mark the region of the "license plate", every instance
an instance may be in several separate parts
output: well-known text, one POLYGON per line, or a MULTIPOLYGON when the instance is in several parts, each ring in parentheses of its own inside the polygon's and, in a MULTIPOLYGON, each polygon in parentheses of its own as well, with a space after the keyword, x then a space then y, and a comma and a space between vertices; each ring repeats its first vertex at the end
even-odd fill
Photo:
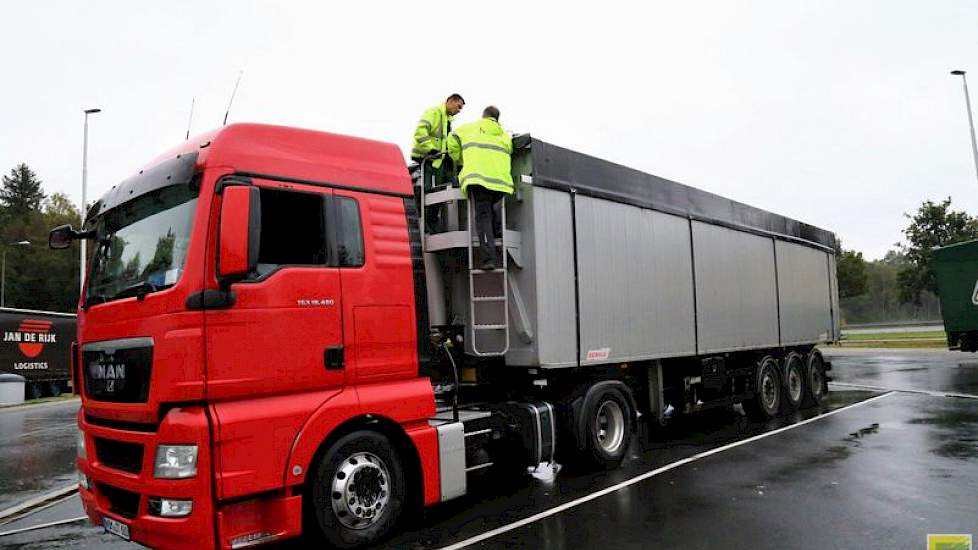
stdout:
POLYGON ((103 526, 106 532, 116 535, 126 540, 130 540, 130 533, 129 526, 123 523, 108 517, 103 517, 103 526))

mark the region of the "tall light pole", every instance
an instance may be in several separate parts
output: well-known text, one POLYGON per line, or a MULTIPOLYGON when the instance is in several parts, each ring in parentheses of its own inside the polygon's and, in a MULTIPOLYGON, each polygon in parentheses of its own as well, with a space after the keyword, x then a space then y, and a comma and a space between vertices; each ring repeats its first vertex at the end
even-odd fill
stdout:
POLYGON ((975 130, 967 83, 966 78, 966 71, 962 70, 953 70, 950 74, 961 76, 963 82, 969 125, 971 141, 976 171, 976 177, 978 177, 978 143, 976 140, 975 130))
POLYGON ((5 277, 6 257, 7 251, 10 246, 30 246, 30 241, 24 240, 16 242, 10 243, 3 247, 2 258, 2 267, 0 267, 0 307, 5 307, 5 277))
MULTIPOLYGON (((82 227, 87 215, 87 160, 88 138, 88 119, 89 115, 101 112, 99 108, 84 109, 84 129, 83 152, 82 183, 81 217, 82 217, 82 227)), ((79 271, 80 275, 79 288, 80 294, 84 286, 86 264, 86 240, 82 239, 80 245, 80 264, 79 271)))

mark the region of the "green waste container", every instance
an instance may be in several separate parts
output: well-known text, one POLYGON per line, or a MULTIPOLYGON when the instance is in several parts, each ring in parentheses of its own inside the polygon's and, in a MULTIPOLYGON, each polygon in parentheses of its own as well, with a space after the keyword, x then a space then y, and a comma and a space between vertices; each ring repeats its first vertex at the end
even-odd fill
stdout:
POLYGON ((934 265, 942 314, 949 347, 963 351, 972 352, 978 351, 978 239, 933 249, 934 265))

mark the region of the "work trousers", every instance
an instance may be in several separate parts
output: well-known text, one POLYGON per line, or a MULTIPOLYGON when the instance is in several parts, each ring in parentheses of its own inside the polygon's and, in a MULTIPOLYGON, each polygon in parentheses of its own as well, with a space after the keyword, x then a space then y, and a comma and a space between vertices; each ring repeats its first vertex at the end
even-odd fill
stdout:
POLYGON ((482 266, 487 268, 490 263, 494 268, 500 266, 500 260, 494 241, 497 226, 501 235, 501 220, 497 220, 494 206, 505 194, 501 192, 491 190, 478 185, 470 185, 467 189, 468 200, 472 201, 475 217, 475 226, 478 234, 480 254, 482 258, 482 266))
MULTIPOLYGON (((426 193, 431 192, 434 187, 445 185, 458 186, 457 176, 454 163, 450 157, 444 156, 440 168, 433 168, 431 159, 419 160, 423 164, 425 179, 422 184, 426 193), (434 175, 434 180, 432 183, 432 175, 434 175)), ((426 228, 429 233, 433 233, 440 230, 439 224, 441 220, 444 204, 424 207, 419 202, 419 208, 425 208, 426 228)), ((420 201, 420 189, 415 189, 416 196, 420 201)))

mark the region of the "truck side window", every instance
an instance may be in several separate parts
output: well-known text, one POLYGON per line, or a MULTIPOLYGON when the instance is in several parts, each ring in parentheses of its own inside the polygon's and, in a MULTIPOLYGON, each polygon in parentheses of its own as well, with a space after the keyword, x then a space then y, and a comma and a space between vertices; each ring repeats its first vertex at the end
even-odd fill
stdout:
POLYGON ((258 274, 262 276, 284 265, 318 266, 327 264, 324 210, 324 196, 312 193, 293 192, 261 188, 261 231, 258 266, 258 274))
POLYGON ((364 249, 362 235, 362 227, 357 200, 352 198, 336 196, 336 210, 338 219, 337 246, 340 267, 358 267, 364 265, 364 249))

